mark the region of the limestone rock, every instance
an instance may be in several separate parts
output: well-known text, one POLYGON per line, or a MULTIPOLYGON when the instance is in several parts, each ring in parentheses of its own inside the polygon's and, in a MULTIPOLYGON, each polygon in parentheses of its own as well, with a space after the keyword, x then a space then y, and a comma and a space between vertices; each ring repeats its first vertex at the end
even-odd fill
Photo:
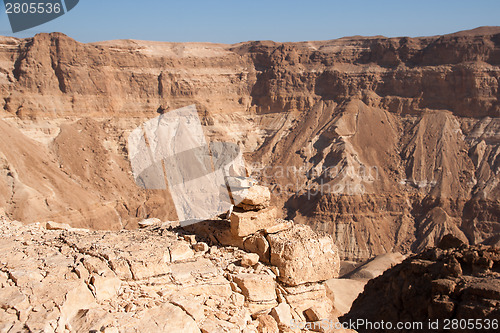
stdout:
POLYGON ((207 252, 209 250, 209 246, 204 242, 200 242, 193 245, 193 249, 197 252, 207 252))
POLYGON ((262 233, 256 233, 246 238, 243 243, 243 249, 249 252, 258 254, 259 258, 262 262, 268 263, 270 259, 269 250, 269 244, 264 234, 262 233))
POLYGON ((154 260, 148 261, 138 260, 134 260, 129 263, 129 268, 131 273, 134 280, 141 280, 156 276, 159 276, 167 274, 171 272, 171 268, 163 260, 158 262, 154 260))
POLYGON ((233 191, 232 193, 235 203, 237 202, 236 206, 245 210, 260 210, 269 207, 271 198, 270 190, 267 187, 259 185, 255 185, 250 188, 238 191, 233 191))
POLYGON ((116 277, 107 277, 95 275, 91 277, 90 283, 95 287, 95 296, 98 301, 106 300, 112 298, 117 295, 119 289, 121 285, 121 280, 116 277))
POLYGON ((279 332, 278 325, 272 316, 268 315, 262 315, 257 318, 258 325, 256 330, 260 333, 277 333, 279 332))
POLYGON ((190 246, 187 243, 181 242, 173 244, 169 249, 170 251, 170 256, 171 262, 174 262, 189 259, 193 257, 194 253, 190 246))
POLYGON ((234 236, 243 237, 248 236, 258 231, 274 225, 276 224, 277 213, 277 209, 274 207, 270 207, 260 211, 233 212, 230 218, 231 224, 231 231, 234 236))
POLYGON ((195 320, 179 307, 169 303, 166 303, 159 307, 147 311, 141 319, 136 329, 140 332, 178 332, 197 333, 201 332, 196 323, 195 320))
MULTIPOLYGON (((60 311, 61 311, 60 326, 64 327, 68 323, 69 323, 78 312, 87 310, 96 306, 94 298, 91 292, 85 284, 81 283, 78 286, 71 290, 66 294, 65 299, 60 311)), ((101 285, 99 285, 99 300, 102 300, 115 295, 110 293, 109 297, 104 297, 104 291, 101 285)))
POLYGON ((259 302, 265 302, 274 301, 277 297, 275 289, 276 285, 275 281, 272 277, 267 275, 253 274, 239 274, 234 277, 234 281, 242 291, 243 295, 245 296, 248 301, 259 302))
POLYGON ((242 259, 241 260, 241 265, 244 267, 249 267, 253 266, 259 262, 259 255, 255 253, 247 253, 245 254, 244 254, 242 259))
POLYGON ((72 227, 68 224, 64 223, 59 223, 51 221, 47 221, 49 222, 46 222, 45 226, 47 230, 70 230, 71 228, 72 227))
POLYGON ((157 218, 150 218, 143 220, 139 222, 138 223, 138 224, 140 228, 144 228, 156 225, 159 225, 161 222, 161 220, 157 218))
POLYGON ((291 310, 289 305, 288 304, 283 302, 284 303, 280 303, 277 307, 273 308, 270 314, 275 320, 280 328, 282 329, 286 327, 290 327, 293 318, 291 314, 291 310))
POLYGON ((339 272, 340 262, 337 248, 330 236, 313 232, 310 227, 296 224, 293 228, 288 230, 267 236, 270 246, 270 260, 271 264, 278 267, 280 273, 279 280, 289 285, 297 285, 309 282, 316 282, 338 277, 339 272))

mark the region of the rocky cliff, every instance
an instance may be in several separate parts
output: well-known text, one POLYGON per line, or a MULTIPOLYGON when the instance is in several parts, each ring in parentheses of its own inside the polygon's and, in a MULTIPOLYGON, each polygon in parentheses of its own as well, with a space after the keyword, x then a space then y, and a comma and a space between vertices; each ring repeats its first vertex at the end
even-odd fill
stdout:
POLYGON ((141 190, 135 186, 127 159, 126 141, 128 133, 145 120, 169 109, 196 103, 209 138, 239 143, 244 147, 255 177, 272 188, 276 205, 283 208, 283 216, 333 235, 343 258, 362 259, 390 251, 417 251, 433 245, 445 234, 452 233, 466 242, 498 244, 500 228, 499 154, 500 150, 500 27, 486 27, 450 35, 416 38, 350 37, 335 40, 295 43, 249 42, 232 45, 193 43, 164 43, 126 40, 87 44, 79 43, 60 33, 41 34, 29 39, 0 38, 0 104, 2 108, 0 152, 0 207, 10 218, 31 222, 49 219, 98 229, 135 227, 138 220, 147 217, 175 219, 171 198, 161 191, 141 190))
MULTIPOLYGON (((350 312, 340 319, 347 322, 361 318, 369 322, 383 321, 392 323, 395 327, 397 322, 416 323, 423 323, 423 328, 426 332, 485 332, 497 329, 499 324, 500 276, 499 268, 500 251, 496 248, 482 245, 476 246, 465 246, 459 239, 447 234, 436 248, 426 250, 420 254, 407 259, 402 263, 388 270, 381 276, 368 282, 363 292, 354 302, 350 312)), ((361 325, 355 329, 359 332, 374 332, 369 326, 361 325)), ((416 332, 422 329, 415 327, 404 330, 408 332, 416 332)), ((395 329, 381 328, 380 332, 389 332, 395 329)))

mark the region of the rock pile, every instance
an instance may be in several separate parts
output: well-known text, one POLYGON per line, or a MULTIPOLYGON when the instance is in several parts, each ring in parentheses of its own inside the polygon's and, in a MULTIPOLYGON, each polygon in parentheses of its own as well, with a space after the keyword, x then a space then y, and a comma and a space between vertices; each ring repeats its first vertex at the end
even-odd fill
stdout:
MULTIPOLYGON (((5 332, 215 332, 299 332, 289 328, 292 319, 302 322, 316 321, 320 318, 332 318, 332 305, 323 282, 325 271, 317 275, 295 273, 282 262, 278 267, 262 263, 259 256, 231 246, 210 245, 199 236, 157 221, 147 221, 139 231, 93 231, 73 228, 55 223, 24 225, 18 222, 0 220, 0 331, 5 332), (308 280, 313 283, 295 283, 308 280), (292 281, 289 285, 280 281, 292 281)), ((294 239, 289 240, 297 247, 284 242, 285 236, 278 241, 270 240, 268 252, 270 261, 276 253, 292 253, 303 254, 304 267, 311 267, 311 257, 301 252, 310 249, 336 250, 333 245, 320 236, 301 243, 294 239), (282 251, 272 250, 281 247, 282 251)), ((266 242, 270 236, 288 233, 294 238, 297 233, 293 230, 308 230, 300 226, 290 226, 290 229, 268 234, 259 229, 266 242)), ((332 264, 330 275, 334 276, 339 271, 332 264)), ((275 226, 287 222, 278 221, 270 224, 275 226)), ((325 252, 325 256, 335 257, 333 253, 325 252)))
POLYGON ((294 222, 277 218, 278 212, 277 208, 270 205, 270 192, 268 188, 260 185, 254 185, 244 191, 231 193, 233 197, 240 198, 241 202, 234 208, 228 221, 219 220, 215 221, 209 221, 197 224, 188 229, 197 234, 205 236, 222 245, 234 246, 251 253, 258 254, 260 261, 275 267, 279 282, 289 286, 298 286, 302 284, 319 282, 338 277, 340 266, 338 250, 330 235, 314 232, 309 226, 294 224, 294 222))

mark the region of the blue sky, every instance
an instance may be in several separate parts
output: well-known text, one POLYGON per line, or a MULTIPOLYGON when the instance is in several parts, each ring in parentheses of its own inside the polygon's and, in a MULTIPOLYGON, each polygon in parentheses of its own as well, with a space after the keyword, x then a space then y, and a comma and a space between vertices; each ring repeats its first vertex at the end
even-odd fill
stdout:
POLYGON ((459 0, 424 0, 416 1, 398 0, 351 0, 335 1, 313 0, 309 1, 255 0, 207 0, 203 1, 195 0, 144 0, 140 1, 124 0, 82 0, 74 9, 58 19, 32 29, 16 34, 12 34, 3 3, 0 7, 0 35, 20 37, 30 37, 37 33, 60 31, 81 42, 89 42, 114 39, 137 39, 182 42, 209 42, 232 43, 251 40, 297 41, 310 40, 323 40, 355 35, 416 36, 423 36, 450 33, 487 25, 500 25, 500 0, 463 1, 459 0))

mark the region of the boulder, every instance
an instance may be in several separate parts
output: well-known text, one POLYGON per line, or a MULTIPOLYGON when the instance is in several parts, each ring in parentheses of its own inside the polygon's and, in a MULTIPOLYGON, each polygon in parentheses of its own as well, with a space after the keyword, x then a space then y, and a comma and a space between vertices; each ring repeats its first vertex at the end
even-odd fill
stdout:
POLYGON ((245 237, 255 233, 260 230, 267 228, 276 224, 277 210, 274 206, 260 211, 233 212, 230 218, 231 227, 231 231, 234 236, 245 237))
POLYGON ((286 303, 280 303, 278 306, 272 309, 270 314, 275 320, 280 328, 289 327, 292 321, 293 316, 292 318, 291 310, 290 306, 286 303))
POLYGON ((268 315, 262 315, 257 318, 258 325, 257 328, 257 332, 260 333, 278 333, 279 331, 278 325, 277 323, 272 316, 268 315))
POLYGON ((248 237, 243 243, 243 249, 246 251, 258 254, 261 262, 269 263, 269 244, 265 236, 261 233, 257 233, 248 237))
POLYGON ((337 278, 339 274, 340 262, 338 251, 331 236, 314 232, 309 226, 301 225, 294 225, 291 229, 267 236, 270 247, 270 263, 278 268, 280 273, 279 280, 288 285, 294 286, 310 282, 324 281, 333 278, 337 278))
MULTIPOLYGON (((91 308, 96 305, 94 298, 91 292, 87 286, 83 283, 79 283, 76 287, 71 290, 66 294, 64 302, 60 309, 61 312, 60 325, 64 327, 80 310, 86 310, 91 308)), ((99 296, 102 296, 101 287, 99 296)))
POLYGON ((140 332, 174 332, 197 333, 201 332, 193 318, 180 307, 174 305, 169 303, 164 304, 151 310, 146 311, 135 331, 140 332))
POLYGON ((204 252, 208 251, 209 247, 205 242, 201 242, 193 245, 193 249, 197 252, 204 252))
POLYGON ((260 210, 269 207, 271 198, 270 190, 266 186, 255 185, 249 188, 232 192, 233 199, 236 204, 236 206, 245 210, 260 210))
POLYGON ((259 255, 255 253, 248 253, 244 254, 241 260, 241 265, 244 267, 249 267, 253 266, 259 262, 259 255))
POLYGON ((141 280, 146 279, 152 277, 164 275, 170 273, 171 271, 170 267, 166 263, 162 261, 158 261, 150 260, 152 261, 140 260, 129 261, 129 264, 131 273, 134 280, 141 280))
POLYGON ((91 277, 90 283, 95 287, 95 296, 98 301, 102 301, 105 300, 110 299, 117 295, 118 292, 121 285, 121 280, 116 277, 111 277, 99 276, 95 275, 91 277))
POLYGON ((161 220, 157 218, 147 218, 149 219, 145 219, 139 222, 138 223, 139 227, 142 228, 146 228, 154 225, 158 225, 161 224, 161 220))

